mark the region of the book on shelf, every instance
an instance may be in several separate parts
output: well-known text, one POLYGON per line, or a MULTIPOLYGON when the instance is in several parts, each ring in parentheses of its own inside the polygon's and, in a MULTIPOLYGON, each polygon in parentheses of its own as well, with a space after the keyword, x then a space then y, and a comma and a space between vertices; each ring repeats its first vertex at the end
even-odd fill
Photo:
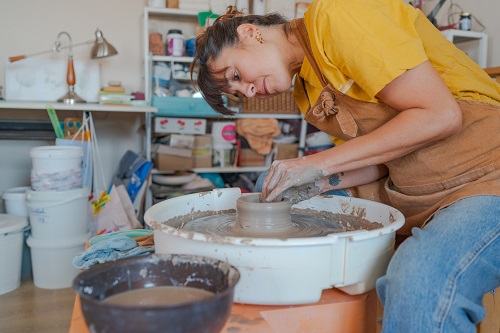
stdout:
POLYGON ((131 103, 134 99, 134 97, 135 96, 122 93, 105 93, 101 94, 100 92, 99 97, 99 102, 100 104, 111 105, 125 105, 130 106, 133 104, 131 103))
POLYGON ((106 86, 101 89, 101 92, 106 93, 125 93, 125 88, 121 86, 106 86))
POLYGON ((134 97, 133 95, 123 94, 100 94, 99 97, 100 100, 125 100, 129 101, 134 99, 134 97))

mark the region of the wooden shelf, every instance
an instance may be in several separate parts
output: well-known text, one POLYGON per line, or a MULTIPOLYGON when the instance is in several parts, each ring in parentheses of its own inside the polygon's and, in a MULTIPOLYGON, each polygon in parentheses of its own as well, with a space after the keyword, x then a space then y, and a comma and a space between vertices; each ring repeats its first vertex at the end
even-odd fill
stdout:
MULTIPOLYGON (((240 173, 257 172, 261 172, 265 171, 269 168, 265 166, 258 167, 221 167, 199 168, 194 168, 190 171, 197 173, 240 173)), ((174 171, 160 171, 156 169, 152 169, 152 174, 169 174, 174 171)))
POLYGON ((456 45, 458 44, 475 41, 477 42, 477 59, 474 60, 483 68, 487 66, 487 58, 488 38, 487 34, 480 32, 472 31, 468 31, 453 29, 449 29, 447 30, 443 30, 442 33, 447 39, 456 45))
POLYGON ((144 113, 149 112, 153 113, 157 112, 157 108, 149 106, 127 106, 109 105, 105 105, 94 103, 64 104, 66 103, 39 102, 23 101, 0 101, 0 109, 13 109, 36 110, 45 110, 50 107, 57 111, 58 110, 92 111, 101 112, 127 112, 144 113))
POLYGON ((180 57, 168 56, 152 56, 152 60, 155 61, 173 62, 184 63, 191 63, 194 59, 194 57, 190 57, 184 56, 180 57))
POLYGON ((152 15, 170 16, 179 18, 180 17, 197 18, 198 16, 198 12, 196 11, 186 10, 174 8, 163 8, 145 7, 144 9, 144 13, 151 15, 152 15))

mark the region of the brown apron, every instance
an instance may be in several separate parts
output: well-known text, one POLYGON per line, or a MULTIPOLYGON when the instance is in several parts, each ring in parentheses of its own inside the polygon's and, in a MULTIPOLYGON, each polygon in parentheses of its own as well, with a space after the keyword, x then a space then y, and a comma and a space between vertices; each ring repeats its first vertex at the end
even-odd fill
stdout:
MULTIPOLYGON (((478 101, 457 100, 462 111, 463 125, 461 132, 384 164, 389 168, 389 176, 377 182, 348 189, 349 194, 356 197, 378 201, 392 206, 403 212, 407 222, 397 233, 410 236, 412 227, 422 227, 439 210, 463 198, 480 195, 500 195, 500 106, 478 101)), ((323 89, 317 101, 309 107, 304 116, 305 120, 319 129, 333 136, 347 140, 366 134, 381 126, 399 113, 384 103, 373 103, 357 100, 343 94, 328 84, 314 58, 303 19, 296 19, 291 22, 292 32, 298 39, 315 73, 322 83, 323 89)), ((303 92, 307 96, 305 84, 301 81, 303 92)))

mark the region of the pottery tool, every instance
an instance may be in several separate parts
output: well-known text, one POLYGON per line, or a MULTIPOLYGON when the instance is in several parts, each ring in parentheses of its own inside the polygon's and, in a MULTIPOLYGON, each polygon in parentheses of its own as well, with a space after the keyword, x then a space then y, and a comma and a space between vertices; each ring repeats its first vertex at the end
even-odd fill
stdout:
POLYGON ((55 132, 57 138, 63 138, 64 136, 63 130, 61 128, 58 117, 56 112, 52 107, 48 106, 47 109, 48 114, 55 132))

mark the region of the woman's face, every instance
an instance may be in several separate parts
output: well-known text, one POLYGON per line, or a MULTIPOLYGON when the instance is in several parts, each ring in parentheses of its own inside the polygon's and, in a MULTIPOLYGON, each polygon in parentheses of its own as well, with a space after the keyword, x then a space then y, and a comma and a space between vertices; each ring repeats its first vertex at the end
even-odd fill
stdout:
POLYGON ((293 74, 289 71, 289 65, 277 42, 270 41, 266 41, 266 36, 263 34, 264 43, 260 43, 256 38, 256 29, 244 30, 240 35, 241 44, 237 46, 228 48, 222 51, 221 56, 211 64, 213 69, 218 70, 226 69, 223 73, 226 81, 228 85, 224 92, 237 95, 243 95, 247 97, 263 97, 278 94, 288 90, 291 87, 293 74))

